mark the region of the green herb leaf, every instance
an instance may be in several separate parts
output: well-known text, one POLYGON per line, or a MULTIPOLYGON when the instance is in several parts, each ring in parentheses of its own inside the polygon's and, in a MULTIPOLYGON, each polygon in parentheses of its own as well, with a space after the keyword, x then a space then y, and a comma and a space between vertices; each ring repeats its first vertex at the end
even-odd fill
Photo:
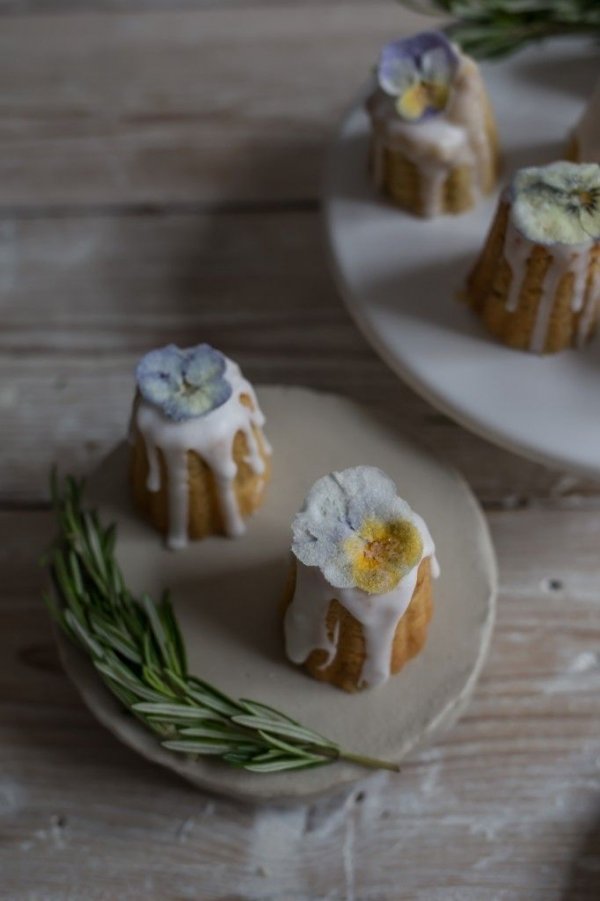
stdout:
POLYGON ((330 764, 339 758, 372 768, 398 769, 395 765, 343 752, 332 742, 265 704, 249 700, 236 701, 205 681, 188 674, 184 642, 167 592, 157 605, 146 593, 137 600, 128 589, 114 555, 117 531, 113 524, 104 529, 96 513, 82 507, 83 484, 68 477, 61 486, 55 472, 51 477, 51 493, 58 524, 58 536, 45 562, 50 572, 54 592, 44 598, 52 616, 68 637, 85 650, 106 685, 123 707, 154 733, 166 749, 187 755, 218 757, 228 765, 261 774, 330 764))
POLYGON ((479 59, 505 56, 532 42, 555 36, 586 35, 600 37, 600 5, 597 0, 424 0, 401 0, 402 4, 423 13, 448 14, 452 20, 446 29, 450 37, 460 45, 465 52, 479 59))

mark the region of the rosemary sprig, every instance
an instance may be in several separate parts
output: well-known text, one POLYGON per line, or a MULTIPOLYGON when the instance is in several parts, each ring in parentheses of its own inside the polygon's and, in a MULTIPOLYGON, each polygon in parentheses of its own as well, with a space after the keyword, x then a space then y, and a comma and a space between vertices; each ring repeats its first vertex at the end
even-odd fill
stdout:
POLYGON ((449 34, 466 52, 479 59, 505 56, 533 41, 554 36, 583 35, 600 36, 600 5, 598 0, 401 0, 403 4, 421 12, 450 15, 453 20, 446 30, 449 34))
POLYGON ((58 523, 58 536, 46 559, 54 590, 44 598, 58 626, 87 654, 107 687, 125 707, 151 730, 166 749, 189 756, 213 756, 234 767, 260 773, 311 768, 343 760, 365 767, 399 771, 397 764, 345 752, 333 742, 269 706, 247 699, 233 700, 208 683, 188 673, 184 643, 167 592, 156 605, 147 594, 137 600, 128 589, 114 555, 116 526, 102 526, 96 513, 82 506, 83 483, 68 477, 61 486, 54 473, 51 485, 53 503, 58 523))

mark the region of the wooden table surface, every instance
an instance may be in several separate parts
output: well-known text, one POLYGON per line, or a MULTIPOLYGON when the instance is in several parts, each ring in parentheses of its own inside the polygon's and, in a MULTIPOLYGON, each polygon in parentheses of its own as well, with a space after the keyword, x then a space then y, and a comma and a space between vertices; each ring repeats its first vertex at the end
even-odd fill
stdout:
POLYGON ((0 599, 0 897, 10 899, 172 899, 329 901, 544 901, 600 898, 600 492, 599 485, 522 460, 472 436, 418 398, 384 367, 348 319, 328 273, 320 231, 318 196, 323 149, 341 112, 385 39, 424 20, 382 0, 0 0, 0 289, 3 300, 0 336, 0 548, 3 588, 0 599), (404 411, 407 432, 425 441, 464 472, 487 511, 499 558, 501 585, 497 626, 489 658, 472 704, 457 726, 409 761, 399 777, 376 774, 347 795, 285 810, 246 806, 204 795, 127 750, 97 724, 61 671, 40 597, 39 555, 52 527, 46 476, 51 463, 85 474, 124 433, 132 390, 131 367, 141 352, 165 342, 212 342, 239 360, 253 381, 311 385, 404 411))

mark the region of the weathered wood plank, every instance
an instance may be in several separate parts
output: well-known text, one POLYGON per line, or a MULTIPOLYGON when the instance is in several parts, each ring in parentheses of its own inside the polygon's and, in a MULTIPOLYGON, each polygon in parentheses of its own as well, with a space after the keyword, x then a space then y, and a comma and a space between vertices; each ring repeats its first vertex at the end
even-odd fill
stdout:
POLYGON ((0 223, 0 290, 4 296, 0 350, 7 352, 56 353, 140 352, 162 341, 189 341, 190 337, 226 330, 231 352, 266 349, 287 330, 285 351, 291 353, 297 328, 308 338, 312 331, 315 350, 336 345, 350 355, 358 346, 329 276, 318 213, 288 211, 257 214, 172 214, 8 219, 0 223))
MULTIPOLYGON (((129 354, 105 354, 94 358, 61 356, 54 360, 46 358, 21 361, 18 356, 0 362, 0 417, 3 451, 0 461, 0 503, 34 503, 47 498, 47 479, 50 466, 55 463, 75 474, 86 474, 125 434, 132 394, 132 373, 136 358, 129 354)), ((256 381, 296 384, 338 392, 380 407, 403 423, 406 434, 430 446, 468 475, 469 481, 486 505, 516 507, 564 498, 567 505, 598 504, 598 484, 546 469, 493 446, 462 429, 433 410, 403 385, 364 347, 354 354, 351 372, 344 365, 347 349, 322 353, 296 345, 293 357, 288 354, 284 331, 281 347, 270 350, 251 348, 236 355, 248 375, 256 381)), ((208 336, 227 352, 231 349, 225 330, 208 336)))
POLYGON ((494 512, 490 518, 503 578, 498 623, 488 663, 471 707, 453 731, 413 758, 399 777, 376 776, 345 797, 283 810, 239 806, 203 795, 136 757, 94 722, 59 669, 44 613, 36 598, 42 578, 35 561, 52 528, 49 513, 0 514, 5 583, 0 600, 1 615, 9 627, 0 630, 0 808, 2 815, 0 866, 11 898, 139 898, 250 899, 304 901, 402 901, 494 898, 503 901, 590 901, 598 897, 600 849, 599 713, 600 663, 596 652, 600 630, 597 561, 600 512, 532 511, 494 512), (539 536, 537 543, 528 554, 531 536, 539 536))
POLYGON ((383 39, 430 23, 381 0, 177 0, 177 10, 163 0, 0 0, 0 292, 4 295, 0 339, 0 504, 32 504, 30 511, 0 512, 0 848, 1 894, 14 899, 165 899, 331 901, 587 901, 600 897, 599 663, 598 486, 518 459, 461 430, 402 386, 374 355, 348 320, 326 270, 315 211, 323 148, 342 109, 368 69, 383 39), (124 432, 132 392, 131 371, 137 355, 157 343, 206 339, 238 358, 253 380, 308 384, 381 405, 402 419, 408 433, 430 444, 465 472, 488 507, 502 573, 502 596, 491 656, 472 705, 454 731, 410 761, 398 779, 377 776, 348 796, 286 811, 245 807, 206 797, 136 757, 97 725, 61 672, 39 597, 43 578, 36 561, 53 528, 50 514, 32 509, 46 498, 46 472, 52 461, 76 472, 86 472, 124 432))
POLYGON ((93 13, 4 17, 0 31, 0 206, 15 205, 199 202, 214 204, 225 201, 316 198, 324 147, 341 112, 364 79, 382 42, 400 31, 416 29, 432 22, 382 0, 365 3, 312 4, 308 15, 301 3, 276 8, 271 4, 162 13, 93 13))
MULTIPOLYGON (((146 13, 157 11, 179 12, 189 10, 197 11, 213 8, 232 8, 251 9, 257 7, 279 9, 297 5, 297 0, 0 0, 0 14, 20 16, 26 14, 39 14, 46 15, 50 13, 69 14, 85 11, 97 12, 146 13)), ((364 3, 364 0, 328 0, 302 0, 303 9, 330 7, 349 7, 364 3)), ((403 16, 405 11, 400 11, 403 16)))
POLYGON ((562 476, 508 454, 467 433, 415 396, 379 361, 348 318, 329 275, 317 213, 289 211, 255 215, 238 213, 214 216, 187 214, 8 219, 0 224, 0 288, 5 298, 0 336, 0 418, 4 448, 0 464, 0 501, 35 501, 45 496, 48 465, 57 460, 77 472, 84 472, 123 435, 132 391, 131 374, 136 358, 149 348, 171 341, 183 345, 207 339, 240 361, 254 380, 298 384, 340 392, 364 402, 381 404, 401 417, 408 433, 430 444, 465 472, 484 502, 517 504, 550 496, 591 495, 599 490, 595 483, 562 476))

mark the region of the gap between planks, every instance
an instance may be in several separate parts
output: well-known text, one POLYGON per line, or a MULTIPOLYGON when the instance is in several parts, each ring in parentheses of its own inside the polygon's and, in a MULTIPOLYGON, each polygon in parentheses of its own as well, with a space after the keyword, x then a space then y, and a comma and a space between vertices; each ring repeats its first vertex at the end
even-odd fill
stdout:
MULTIPOLYGON (((179 13, 189 11, 195 12, 214 9, 237 9, 241 10, 271 8, 277 10, 297 7, 299 0, 0 0, 0 16, 13 17, 42 15, 62 15, 66 17, 75 13, 94 13, 149 14, 153 12, 165 12, 179 13)), ((302 0, 303 9, 315 9, 360 6, 364 5, 364 0, 302 0)))
POLYGON ((451 883, 462 901, 477 901, 487 895, 503 901, 582 901, 598 897, 592 889, 597 868, 589 870, 588 890, 563 895, 563 885, 572 883, 574 860, 590 867, 598 857, 587 836, 598 836, 598 654, 597 537, 600 533, 600 515, 510 511, 491 517, 504 579, 491 653, 469 709, 453 729, 407 761, 399 778, 376 774, 343 797, 282 809, 244 805, 202 795, 122 746, 93 720, 60 669, 38 596, 42 574, 33 565, 52 523, 49 513, 0 516, 0 528, 5 527, 6 576, 0 601, 6 627, 0 633, 0 671, 6 699, 0 720, 4 841, 0 853, 5 887, 60 898, 67 870, 72 893, 87 898, 127 897, 130 885, 142 886, 148 900, 178 896, 199 899, 229 898, 243 884, 245 897, 306 900, 326 897, 347 901, 344 858, 340 851, 352 816, 355 897, 361 901, 445 900, 451 883), (563 592, 543 590, 540 579, 550 573, 563 579, 563 592))
POLYGON ((67 204, 48 204, 41 206, 22 206, 0 205, 0 221, 71 219, 117 219, 127 217, 206 216, 248 215, 312 213, 319 212, 321 205, 320 199, 316 196, 312 198, 284 198, 269 200, 236 200, 217 202, 159 202, 91 204, 87 205, 67 204))
POLYGON ((368 4, 356 2, 311 3, 310 14, 299 4, 210 5, 177 12, 156 10, 142 15, 112 9, 64 15, 3 16, 0 32, 0 83, 11 87, 1 92, 3 116, 0 125, 0 203, 3 207, 166 203, 191 201, 206 204, 316 197, 325 149, 343 109, 368 76, 381 45, 392 35, 434 25, 436 20, 410 13, 389 0, 371 0, 368 4))

